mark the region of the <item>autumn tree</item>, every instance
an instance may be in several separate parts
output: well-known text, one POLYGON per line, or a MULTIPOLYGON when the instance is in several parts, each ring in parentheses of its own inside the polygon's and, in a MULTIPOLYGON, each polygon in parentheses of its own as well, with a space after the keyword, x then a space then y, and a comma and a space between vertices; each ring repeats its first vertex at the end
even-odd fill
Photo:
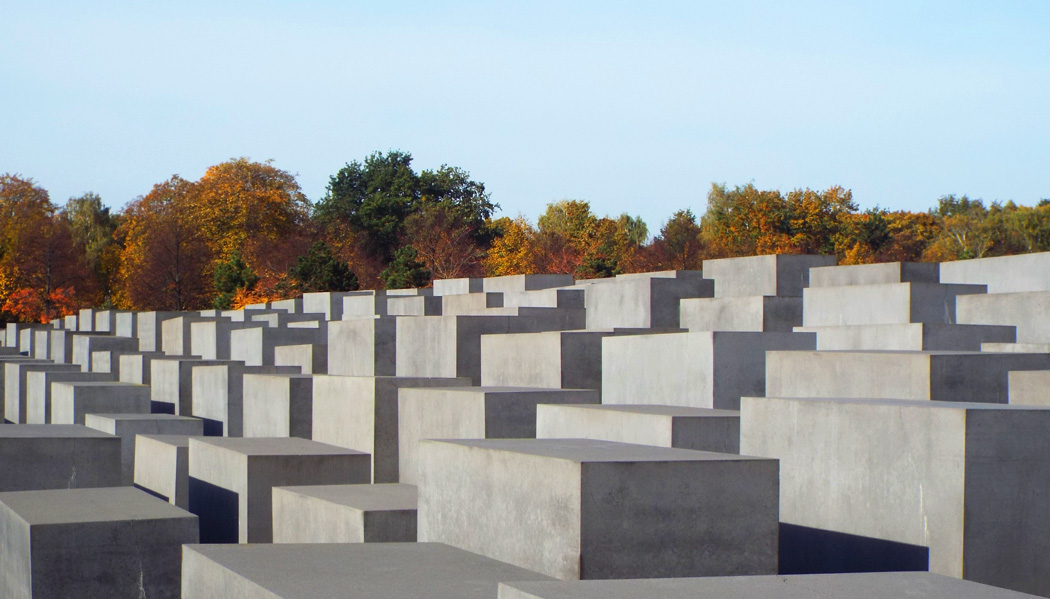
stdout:
POLYGON ((69 222, 74 245, 84 257, 88 267, 93 273, 99 293, 95 299, 96 305, 109 303, 116 272, 119 267, 120 246, 114 237, 118 220, 102 202, 101 197, 93 193, 87 193, 79 197, 70 198, 62 210, 62 214, 69 222))
POLYGON ((482 261, 486 251, 477 242, 478 228, 487 226, 484 222, 478 223, 467 214, 448 204, 424 200, 420 209, 406 220, 406 238, 415 250, 418 258, 436 278, 442 279, 478 276, 482 273, 482 261))
POLYGON ((235 250, 227 260, 221 261, 215 266, 214 275, 214 284, 217 294, 213 302, 213 308, 220 310, 227 310, 233 308, 235 296, 247 294, 251 292, 259 281, 259 277, 245 262, 239 251, 235 250))
POLYGON ((307 253, 299 257, 289 273, 299 293, 329 291, 353 291, 359 288, 358 279, 346 263, 336 258, 324 242, 318 241, 307 253))
POLYGON ((653 240, 652 247, 657 263, 654 267, 670 270, 701 270, 703 255, 703 244, 701 238, 701 229, 692 211, 687 209, 675 212, 662 227, 658 236, 653 240))
POLYGON ((535 237, 537 233, 524 216, 520 215, 514 219, 504 217, 496 220, 492 225, 497 235, 483 261, 483 265, 487 276, 497 276, 527 274, 532 274, 537 271, 533 270, 536 264, 536 255, 535 237))

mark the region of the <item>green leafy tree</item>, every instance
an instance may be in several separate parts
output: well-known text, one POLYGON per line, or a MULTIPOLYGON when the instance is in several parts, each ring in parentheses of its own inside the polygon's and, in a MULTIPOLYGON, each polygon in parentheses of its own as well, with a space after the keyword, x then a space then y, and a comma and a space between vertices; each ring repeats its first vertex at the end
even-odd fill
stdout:
POLYGON ((333 256, 328 246, 323 242, 317 242, 303 255, 298 258, 296 264, 290 269, 289 274, 291 278, 296 284, 300 292, 353 291, 359 288, 358 280, 347 264, 333 256))
POLYGON ((112 214, 109 207, 104 206, 99 195, 90 192, 78 197, 70 198, 61 212, 69 222, 73 243, 83 255, 88 266, 94 273, 100 292, 99 302, 104 305, 111 303, 112 290, 119 265, 120 247, 114 236, 118 226, 118 218, 112 214))
POLYGON ((432 275, 424 263, 420 261, 416 249, 411 246, 405 246, 395 252, 394 258, 386 269, 382 272, 380 276, 387 289, 399 289, 424 287, 430 284, 432 275))
POLYGON ((239 251, 234 251, 228 260, 218 263, 215 268, 214 279, 217 295, 213 303, 214 309, 225 310, 232 308, 234 298, 239 290, 251 291, 259 281, 259 277, 245 262, 239 251))

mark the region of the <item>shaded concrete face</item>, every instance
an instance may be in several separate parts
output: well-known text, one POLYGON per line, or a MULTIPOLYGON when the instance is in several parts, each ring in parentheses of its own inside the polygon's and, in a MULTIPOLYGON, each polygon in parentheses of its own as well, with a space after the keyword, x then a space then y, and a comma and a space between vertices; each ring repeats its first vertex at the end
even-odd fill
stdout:
POLYGON ((85 425, 90 428, 119 437, 122 445, 121 458, 122 484, 130 486, 134 483, 136 436, 142 434, 167 435, 203 435, 202 421, 198 419, 164 414, 86 414, 85 425))
POLYGON ((248 366, 236 361, 217 361, 212 362, 188 363, 190 398, 189 414, 205 420, 205 434, 211 436, 244 437, 244 379, 247 374, 294 374, 298 371, 294 367, 248 366))
POLYGON ((56 382, 52 384, 51 422, 55 424, 84 424, 87 413, 113 413, 146 414, 151 413, 150 400, 150 390, 147 386, 105 381, 99 382, 95 381, 85 382, 56 382))
POLYGON ((4 418, 11 423, 28 423, 28 386, 27 379, 29 372, 81 372, 80 366, 20 360, 18 361, 0 363, 4 370, 4 391, 0 398, 4 411, 4 418))
POLYGON ((618 278, 605 283, 587 286, 585 299, 586 313, 586 329, 608 329, 621 327, 636 328, 677 328, 679 324, 679 300, 683 298, 713 297, 714 285, 712 281, 696 277, 668 278, 660 276, 648 277, 631 276, 618 278))
POLYGON ((245 373, 243 382, 245 399, 243 437, 297 437, 308 439, 312 438, 313 402, 313 377, 309 375, 274 375, 245 373))
POLYGON ((493 441, 425 441, 421 459, 419 493, 419 540, 443 542, 562 579, 717 575, 770 573, 776 571, 778 473, 776 461, 681 450, 583 440, 501 440, 493 441), (507 530, 519 531, 511 538, 507 530))
POLYGON ((107 373, 87 373, 74 370, 65 371, 61 370, 36 370, 26 373, 26 403, 27 407, 26 420, 27 424, 51 424, 51 394, 54 383, 59 382, 95 381, 100 382, 113 380, 112 375, 107 373))
POLYGON ((68 425, 0 425, 0 491, 15 491, 119 486, 121 482, 120 462, 121 442, 119 438, 80 426, 68 425))
POLYGON ((936 263, 895 262, 891 263, 816 267, 809 270, 809 286, 813 288, 886 284, 910 282, 939 283, 940 264, 936 263))
POLYGON ((709 298, 683 299, 680 304, 680 326, 692 332, 703 331, 725 331, 792 332, 793 328, 802 324, 802 299, 794 297, 754 296, 737 298, 709 298))
POLYGON ((139 434, 134 437, 135 453, 134 486, 183 509, 188 509, 188 493, 189 435, 155 435, 139 434))
POLYGON ((575 389, 590 389, 601 390, 602 377, 601 338, 617 334, 611 331, 555 331, 551 332, 493 335, 481 335, 481 386, 510 386, 575 389))
POLYGON ((328 373, 333 375, 356 376, 394 376, 396 369, 396 318, 360 318, 356 319, 329 323, 328 330, 328 373))
MULTIPOLYGON (((816 333, 818 350, 951 351, 993 351, 983 347, 988 343, 1011 344, 1016 338, 1016 328, 1011 326, 907 323, 897 324, 809 327, 796 327, 795 331, 816 333)), ((1046 348, 1046 353, 1050 353, 1050 348, 1046 348)))

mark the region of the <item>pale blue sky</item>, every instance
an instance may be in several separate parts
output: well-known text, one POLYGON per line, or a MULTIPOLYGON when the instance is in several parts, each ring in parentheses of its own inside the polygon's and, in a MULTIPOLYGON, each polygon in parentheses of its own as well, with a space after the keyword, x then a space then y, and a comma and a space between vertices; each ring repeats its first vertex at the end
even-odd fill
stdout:
POLYGON ((677 208, 702 213, 711 182, 778 188, 845 186, 862 205, 925 211, 948 192, 1029 204, 1050 195, 1050 1, 829 2, 743 1, 729 2, 402 2, 268 1, 143 3, 127 1, 61 2, 0 0, 0 172, 17 172, 41 182, 58 202, 91 190, 117 208, 175 173, 195 180, 212 164, 243 155, 293 172, 312 201, 322 197, 330 174, 377 149, 411 151, 418 169, 458 165, 486 184, 504 214, 537 217, 547 203, 563 198, 587 199, 598 214, 640 214, 654 231, 677 208))

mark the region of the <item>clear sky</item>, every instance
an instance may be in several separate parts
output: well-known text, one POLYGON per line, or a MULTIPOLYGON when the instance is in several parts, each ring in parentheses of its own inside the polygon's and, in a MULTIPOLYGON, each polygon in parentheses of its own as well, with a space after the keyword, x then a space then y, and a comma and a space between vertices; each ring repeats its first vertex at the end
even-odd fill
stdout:
POLYGON ((106 0, 67 2, 0 0, 0 171, 30 176, 49 190, 56 203, 90 190, 117 208, 176 173, 194 180, 209 166, 237 156, 266 161, 295 174, 311 201, 322 197, 329 177, 346 163, 378 150, 399 149, 413 153, 417 170, 448 164, 464 168, 487 186, 504 214, 537 217, 547 203, 564 198, 588 200, 597 214, 640 214, 654 231, 678 208, 703 213, 710 183, 754 184, 762 188, 847 186, 862 207, 926 210, 948 192, 1028 204, 1050 196, 1050 3, 1044 0, 824 2, 807 1, 495 2, 276 0, 150 2, 106 0))

